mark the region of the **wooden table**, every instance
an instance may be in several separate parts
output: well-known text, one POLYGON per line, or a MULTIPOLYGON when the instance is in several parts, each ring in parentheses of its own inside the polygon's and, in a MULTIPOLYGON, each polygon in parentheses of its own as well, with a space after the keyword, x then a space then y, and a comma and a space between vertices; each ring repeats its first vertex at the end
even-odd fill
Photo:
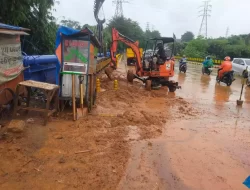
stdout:
POLYGON ((22 110, 33 111, 40 112, 44 113, 44 125, 46 125, 48 121, 49 116, 59 111, 59 86, 57 85, 46 83, 36 81, 28 80, 27 81, 23 81, 19 83, 18 84, 16 90, 15 102, 14 109, 14 118, 16 115, 17 111, 22 110), (43 91, 45 96, 47 100, 45 109, 40 108, 36 108, 30 107, 31 88, 39 89, 43 91), (27 102, 26 106, 18 106, 18 100, 21 86, 26 87, 28 92, 27 102), (49 109, 50 107, 51 102, 54 96, 55 94, 55 108, 52 110, 49 109))

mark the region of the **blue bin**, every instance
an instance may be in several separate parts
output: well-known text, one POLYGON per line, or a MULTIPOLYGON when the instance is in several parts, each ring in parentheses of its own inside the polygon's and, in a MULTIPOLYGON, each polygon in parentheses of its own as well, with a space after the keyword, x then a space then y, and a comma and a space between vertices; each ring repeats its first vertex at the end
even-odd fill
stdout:
POLYGON ((23 56, 23 64, 26 69, 24 71, 24 80, 31 80, 53 84, 57 84, 58 82, 57 77, 58 75, 57 70, 56 68, 59 63, 56 55, 35 55, 31 56, 23 56))

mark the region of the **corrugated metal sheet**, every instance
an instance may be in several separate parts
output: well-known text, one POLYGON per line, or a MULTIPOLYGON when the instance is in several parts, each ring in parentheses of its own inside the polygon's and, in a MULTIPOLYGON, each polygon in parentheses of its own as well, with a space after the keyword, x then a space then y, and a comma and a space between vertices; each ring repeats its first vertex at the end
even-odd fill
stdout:
POLYGON ((29 34, 23 31, 9 30, 4 29, 0 29, 0 33, 4 34, 15 35, 29 35, 29 34))

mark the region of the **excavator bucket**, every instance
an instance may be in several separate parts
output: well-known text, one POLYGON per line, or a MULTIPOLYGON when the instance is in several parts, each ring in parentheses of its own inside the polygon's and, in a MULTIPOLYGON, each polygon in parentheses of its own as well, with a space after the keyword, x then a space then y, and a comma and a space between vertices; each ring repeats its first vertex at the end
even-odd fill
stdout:
POLYGON ((112 72, 115 70, 111 67, 107 67, 105 70, 105 73, 110 80, 112 80, 112 72))
POLYGON ((133 83, 134 78, 135 78, 134 74, 132 70, 128 70, 127 74, 127 78, 128 82, 133 83))

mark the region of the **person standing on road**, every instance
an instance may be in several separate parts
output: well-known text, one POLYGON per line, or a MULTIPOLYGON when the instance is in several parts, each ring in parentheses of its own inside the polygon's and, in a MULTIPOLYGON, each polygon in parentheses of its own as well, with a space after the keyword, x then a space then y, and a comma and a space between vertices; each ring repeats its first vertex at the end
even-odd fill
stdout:
POLYGON ((218 72, 219 79, 221 79, 224 74, 224 73, 228 72, 232 70, 232 65, 231 58, 228 56, 227 55, 224 59, 224 60, 219 69, 218 72))

